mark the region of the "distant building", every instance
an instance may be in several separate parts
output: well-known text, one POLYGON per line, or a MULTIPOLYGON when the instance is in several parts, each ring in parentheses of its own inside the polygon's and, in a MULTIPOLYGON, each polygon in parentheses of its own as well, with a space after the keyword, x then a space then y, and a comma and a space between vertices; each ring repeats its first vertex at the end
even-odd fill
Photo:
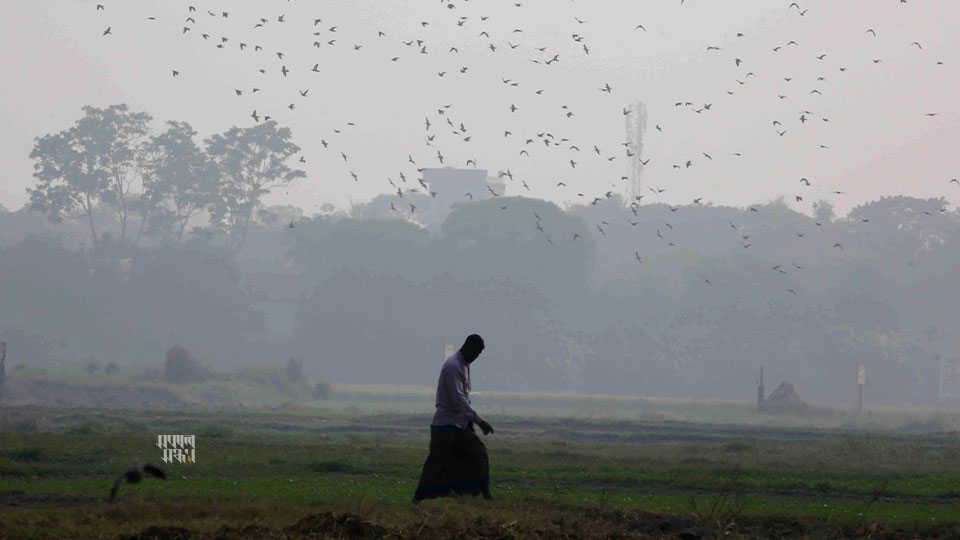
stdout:
POLYGON ((487 169, 460 169, 449 167, 443 168, 428 168, 423 170, 423 181, 429 185, 430 192, 436 192, 435 201, 438 206, 448 209, 456 202, 467 202, 487 199, 493 197, 490 190, 500 197, 505 191, 505 186, 501 178, 491 178, 487 176, 487 169))
MULTIPOLYGON (((505 196, 506 192, 506 186, 503 180, 502 173, 496 177, 490 176, 487 177, 487 186, 492 189, 496 196, 505 196)), ((490 195, 489 190, 487 195, 490 195)))

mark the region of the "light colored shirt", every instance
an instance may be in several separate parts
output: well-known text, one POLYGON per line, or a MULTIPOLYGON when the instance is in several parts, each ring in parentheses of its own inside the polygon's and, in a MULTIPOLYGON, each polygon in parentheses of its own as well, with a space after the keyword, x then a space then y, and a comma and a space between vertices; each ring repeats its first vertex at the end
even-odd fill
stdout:
POLYGON ((459 350, 446 359, 440 371, 436 395, 436 411, 431 424, 436 426, 453 424, 465 430, 469 422, 478 423, 482 420, 470 404, 469 394, 471 389, 469 365, 459 350))

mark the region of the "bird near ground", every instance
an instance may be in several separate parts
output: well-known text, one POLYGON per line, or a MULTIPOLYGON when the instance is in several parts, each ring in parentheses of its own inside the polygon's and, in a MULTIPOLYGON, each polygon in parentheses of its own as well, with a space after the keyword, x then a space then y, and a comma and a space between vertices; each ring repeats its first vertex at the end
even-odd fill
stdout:
POLYGON ((151 464, 141 464, 126 471, 118 476, 111 489, 109 499, 112 503, 120 487, 124 482, 131 484, 139 483, 144 477, 153 477, 165 480, 166 476, 163 470, 151 464))

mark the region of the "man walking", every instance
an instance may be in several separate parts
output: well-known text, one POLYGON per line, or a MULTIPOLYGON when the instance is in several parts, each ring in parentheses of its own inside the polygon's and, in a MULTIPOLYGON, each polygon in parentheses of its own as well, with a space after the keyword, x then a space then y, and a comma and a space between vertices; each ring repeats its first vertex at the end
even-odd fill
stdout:
POLYGON ((472 424, 477 424, 485 435, 494 433, 493 428, 477 414, 470 404, 470 366, 484 349, 484 341, 478 334, 470 334, 459 350, 446 359, 441 369, 436 395, 436 411, 431 424, 430 452, 424 464, 413 502, 428 498, 467 494, 482 494, 485 499, 492 499, 489 488, 489 467, 486 447, 476 434, 472 424))

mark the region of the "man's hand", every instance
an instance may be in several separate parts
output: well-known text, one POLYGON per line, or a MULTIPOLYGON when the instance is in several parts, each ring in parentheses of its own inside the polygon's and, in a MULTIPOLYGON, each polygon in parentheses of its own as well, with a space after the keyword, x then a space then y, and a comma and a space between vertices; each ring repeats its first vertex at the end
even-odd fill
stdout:
POLYGON ((484 435, 493 434, 494 430, 490 424, 484 420, 481 420, 478 424, 482 431, 484 435))

